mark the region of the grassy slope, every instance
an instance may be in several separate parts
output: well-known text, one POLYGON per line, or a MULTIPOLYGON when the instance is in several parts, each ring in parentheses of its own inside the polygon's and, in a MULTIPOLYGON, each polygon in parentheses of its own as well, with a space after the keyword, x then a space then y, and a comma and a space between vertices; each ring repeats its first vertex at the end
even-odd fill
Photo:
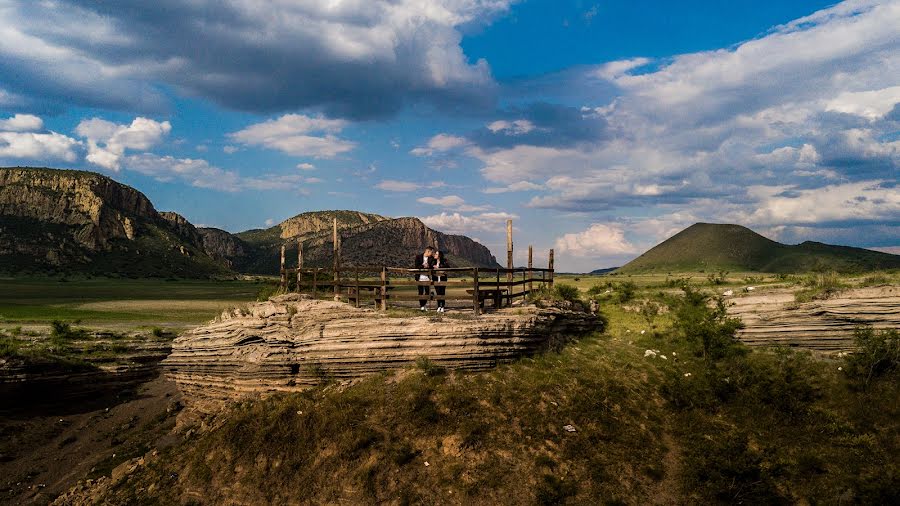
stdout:
POLYGON ((622 273, 664 272, 734 270, 784 273, 829 270, 848 272, 882 269, 900 268, 900 256, 863 249, 809 242, 794 246, 786 245, 770 240, 742 226, 698 223, 682 231, 646 252, 616 271, 622 273))
POLYGON ((899 378, 882 381, 866 392, 855 390, 835 361, 813 361, 808 354, 785 351, 747 351, 739 345, 730 357, 711 365, 695 355, 693 346, 671 329, 672 318, 668 313, 650 321, 607 301, 602 308, 610 319, 608 332, 573 342, 557 353, 548 353, 480 374, 438 374, 426 365, 398 376, 377 376, 348 388, 320 387, 298 395, 281 395, 240 404, 207 424, 213 429, 194 435, 105 493, 108 501, 170 504, 186 499, 214 505, 230 498, 249 503, 355 503, 543 504, 752 503, 839 502, 882 503, 896 501, 900 483, 900 404, 896 404, 899 378), (645 358, 645 349, 657 349, 668 358, 645 358), (642 335, 652 322, 658 331, 642 335))
POLYGON ((118 325, 149 326, 182 326, 198 324, 212 318, 223 309, 255 300, 262 285, 256 282, 234 281, 196 281, 131 280, 102 278, 61 280, 52 278, 17 278, 13 279, 0 279, 0 322, 15 325, 33 323, 47 323, 53 320, 81 320, 83 324, 91 326, 118 325))

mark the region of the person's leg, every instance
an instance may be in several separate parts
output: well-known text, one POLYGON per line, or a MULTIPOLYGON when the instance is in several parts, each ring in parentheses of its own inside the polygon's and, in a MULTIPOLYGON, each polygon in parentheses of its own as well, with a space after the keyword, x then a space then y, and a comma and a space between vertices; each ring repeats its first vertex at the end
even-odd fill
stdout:
MULTIPOLYGON (((437 286, 436 288, 436 292, 438 296, 445 296, 446 290, 446 286, 437 286)), ((445 307, 445 303, 446 301, 442 299, 438 299, 438 306, 439 308, 443 308, 445 307)))
MULTIPOLYGON (((419 285, 418 288, 418 293, 420 296, 427 295, 428 293, 429 287, 427 286, 419 285)), ((419 301, 420 305, 420 308, 425 308, 427 304, 427 298, 425 299, 421 299, 421 297, 419 301)))

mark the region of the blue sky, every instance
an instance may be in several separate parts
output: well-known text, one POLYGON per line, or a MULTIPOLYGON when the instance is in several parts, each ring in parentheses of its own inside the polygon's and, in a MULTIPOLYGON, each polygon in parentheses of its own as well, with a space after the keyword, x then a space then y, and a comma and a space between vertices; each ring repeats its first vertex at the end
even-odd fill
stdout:
POLYGON ((135 8, 133 2, 73 0, 53 2, 0 1, 0 164, 77 168, 105 173, 146 193, 160 210, 176 210, 194 223, 235 231, 263 227, 307 210, 356 209, 394 216, 418 216, 435 229, 476 237, 502 257, 505 219, 514 218, 518 262, 532 243, 542 262, 549 248, 556 248, 559 268, 575 271, 618 265, 696 221, 741 223, 784 243, 814 240, 900 252, 900 128, 900 1, 813 2, 512 1, 504 0, 277 2, 163 0, 135 8))

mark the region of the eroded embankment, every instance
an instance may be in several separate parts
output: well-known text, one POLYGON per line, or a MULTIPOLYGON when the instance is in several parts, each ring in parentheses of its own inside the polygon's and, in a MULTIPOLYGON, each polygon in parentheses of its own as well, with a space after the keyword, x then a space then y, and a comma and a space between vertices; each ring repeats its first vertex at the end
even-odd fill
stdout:
POLYGON ((316 300, 292 294, 273 298, 232 314, 223 314, 220 320, 187 332, 174 341, 172 352, 163 364, 189 400, 196 404, 237 398, 246 393, 299 390, 329 380, 351 380, 369 374, 410 365, 423 356, 438 366, 456 369, 481 370, 541 349, 560 339, 599 330, 599 319, 590 313, 530 306, 506 309, 476 317, 462 314, 453 317, 445 315, 401 316, 352 307, 344 303, 316 300))
POLYGON ((800 347, 822 351, 847 351, 853 349, 853 332, 859 325, 869 325, 876 328, 900 328, 900 286, 879 286, 873 287, 847 289, 829 298, 798 303, 792 290, 788 288, 780 288, 729 299, 729 314, 741 318, 745 325, 737 336, 748 345, 779 345, 800 347))

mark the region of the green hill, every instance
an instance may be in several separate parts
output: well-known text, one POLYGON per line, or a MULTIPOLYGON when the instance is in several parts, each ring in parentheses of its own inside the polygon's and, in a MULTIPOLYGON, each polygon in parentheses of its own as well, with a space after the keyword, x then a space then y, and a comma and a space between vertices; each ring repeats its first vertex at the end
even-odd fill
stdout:
POLYGON ((618 270, 619 273, 640 273, 682 271, 721 270, 785 273, 834 270, 840 272, 856 272, 900 268, 900 256, 860 248, 831 245, 809 241, 794 246, 775 242, 741 225, 697 223, 680 232, 644 253, 618 270))

